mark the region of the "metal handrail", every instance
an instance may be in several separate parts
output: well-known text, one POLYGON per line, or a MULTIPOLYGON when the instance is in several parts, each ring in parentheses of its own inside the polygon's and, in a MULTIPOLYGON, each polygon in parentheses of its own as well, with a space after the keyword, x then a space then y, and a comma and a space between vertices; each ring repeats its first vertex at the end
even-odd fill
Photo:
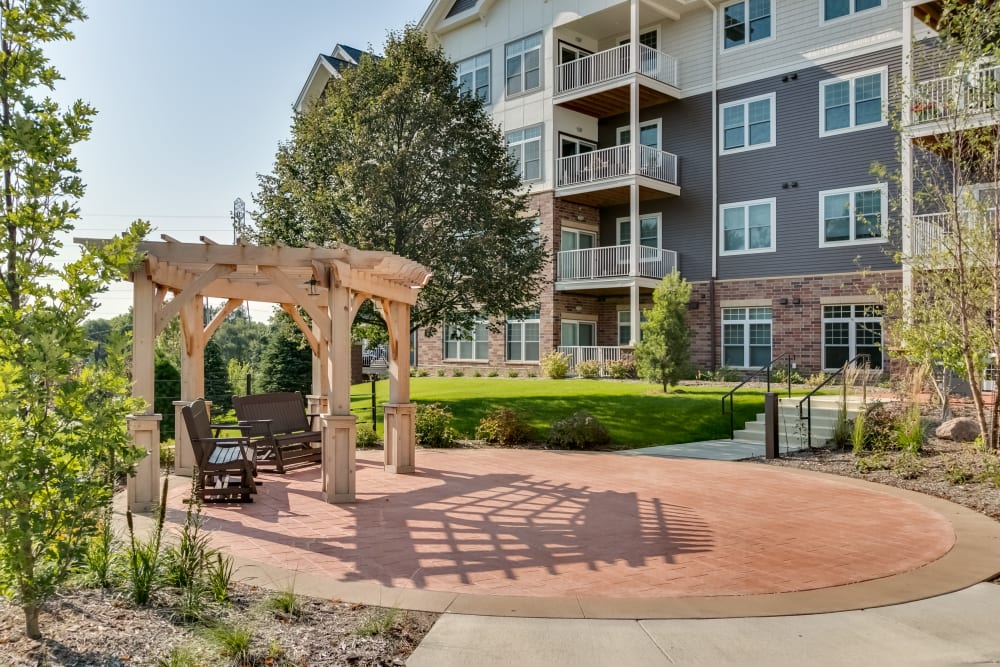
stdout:
MULTIPOLYGON (((807 441, 810 448, 812 447, 811 432, 811 399, 817 392, 828 384, 837 377, 843 375, 850 366, 863 358, 865 361, 865 367, 868 368, 870 363, 870 355, 866 353, 861 353, 844 363, 842 367, 828 377, 808 393, 798 404, 799 420, 807 419, 807 441), (802 409, 803 403, 806 405, 807 413, 803 418, 802 409)), ((866 382, 863 386, 863 402, 867 402, 866 387, 866 382)), ((845 387, 845 408, 846 406, 846 385, 845 387)))
POLYGON ((735 429, 733 399, 735 392, 741 388, 762 372, 766 371, 767 383, 767 392, 770 392, 771 382, 771 371, 776 362, 784 358, 786 359, 786 373, 788 396, 791 397, 791 366, 794 358, 791 354, 786 352, 771 359, 768 364, 755 370, 742 381, 722 397, 722 414, 726 415, 726 400, 729 399, 730 431, 730 439, 734 438, 735 429))

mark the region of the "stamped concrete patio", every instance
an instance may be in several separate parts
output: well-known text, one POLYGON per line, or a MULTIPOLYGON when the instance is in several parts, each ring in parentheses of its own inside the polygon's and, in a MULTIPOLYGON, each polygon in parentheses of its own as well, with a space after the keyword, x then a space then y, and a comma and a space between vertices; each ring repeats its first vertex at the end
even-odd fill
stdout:
MULTIPOLYGON (((381 452, 358 452, 357 503, 330 506, 320 498, 320 471, 314 467, 285 475, 266 475, 253 505, 208 505, 204 513, 214 544, 237 558, 243 574, 275 588, 290 584, 303 593, 420 609, 505 615, 630 618, 760 615, 853 609, 920 598, 966 587, 996 573, 1000 541, 996 522, 945 501, 855 480, 749 464, 548 451, 487 449, 420 451, 416 475, 389 475, 382 471, 381 452)), ((187 480, 172 484, 170 522, 182 522, 187 480)))

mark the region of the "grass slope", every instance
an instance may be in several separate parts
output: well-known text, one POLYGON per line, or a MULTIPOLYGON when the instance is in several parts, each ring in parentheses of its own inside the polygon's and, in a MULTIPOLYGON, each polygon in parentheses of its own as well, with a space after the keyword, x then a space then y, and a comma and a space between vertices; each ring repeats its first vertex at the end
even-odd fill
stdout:
MULTIPOLYGON (((411 396, 414 402, 423 404, 437 402, 447 405, 455 417, 454 426, 463 436, 472 437, 479 421, 492 407, 509 407, 520 413, 536 431, 536 439, 544 440, 553 421, 564 418, 577 411, 586 411, 595 416, 607 426, 616 445, 628 447, 668 444, 729 437, 729 418, 721 414, 721 398, 732 386, 682 386, 665 395, 657 385, 645 383, 574 379, 448 378, 411 378, 411 396)), ((737 394, 735 405, 737 429, 764 409, 762 392, 744 389, 737 394)), ((359 416, 359 429, 371 424, 371 393, 369 384, 352 386, 352 412, 359 416)), ((378 433, 382 431, 382 404, 388 400, 388 381, 377 382, 376 393, 378 433)))

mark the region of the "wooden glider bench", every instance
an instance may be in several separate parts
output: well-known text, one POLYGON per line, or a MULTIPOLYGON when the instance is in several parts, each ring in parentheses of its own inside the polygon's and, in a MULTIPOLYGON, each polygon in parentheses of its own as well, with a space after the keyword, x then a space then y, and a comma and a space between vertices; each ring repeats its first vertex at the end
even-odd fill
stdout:
POLYGON ((284 474, 287 466, 321 462, 322 449, 311 447, 312 443, 322 443, 322 433, 312 429, 310 418, 315 415, 306 416, 303 398, 300 392, 276 392, 246 396, 233 396, 233 403, 239 424, 252 426, 249 435, 256 448, 258 469, 284 474), (271 467, 264 469, 262 465, 271 467))
POLYGON ((249 438, 242 429, 231 424, 211 424, 207 407, 203 399, 198 398, 188 406, 182 407, 182 413, 196 460, 196 495, 201 501, 240 502, 252 502, 251 495, 257 492, 254 478, 254 449, 249 438), (220 437, 220 432, 225 429, 241 430, 241 435, 220 437))

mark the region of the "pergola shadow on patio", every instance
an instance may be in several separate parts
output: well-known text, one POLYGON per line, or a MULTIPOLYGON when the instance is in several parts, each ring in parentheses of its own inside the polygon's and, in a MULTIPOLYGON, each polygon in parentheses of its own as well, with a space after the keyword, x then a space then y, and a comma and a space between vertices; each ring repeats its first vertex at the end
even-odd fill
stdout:
MULTIPOLYGON (((410 309, 431 274, 422 265, 387 252, 363 251, 349 246, 296 248, 284 246, 220 245, 203 236, 200 243, 183 243, 163 234, 161 242, 142 242, 138 248, 146 257, 129 278, 133 284, 133 395, 146 401, 146 412, 129 418, 129 428, 135 444, 148 452, 128 481, 128 506, 134 511, 148 511, 158 502, 160 421, 162 416, 154 413, 154 340, 174 317, 180 317, 183 342, 181 353, 181 403, 204 396, 204 346, 228 315, 246 301, 276 303, 291 316, 308 340, 314 356, 312 412, 322 412, 322 494, 325 502, 354 502, 356 491, 356 418, 350 414, 351 325, 362 303, 372 300, 386 322, 390 338, 388 365, 390 399, 384 410, 385 471, 406 474, 414 471, 414 407, 409 395, 410 309), (204 324, 204 298, 226 298, 225 304, 209 323, 204 324), (299 308, 309 315, 311 325, 299 313, 299 308)), ((177 419, 177 472, 190 474, 195 459, 187 435, 177 419)), ((75 239, 87 245, 102 244, 102 239, 75 239)))

